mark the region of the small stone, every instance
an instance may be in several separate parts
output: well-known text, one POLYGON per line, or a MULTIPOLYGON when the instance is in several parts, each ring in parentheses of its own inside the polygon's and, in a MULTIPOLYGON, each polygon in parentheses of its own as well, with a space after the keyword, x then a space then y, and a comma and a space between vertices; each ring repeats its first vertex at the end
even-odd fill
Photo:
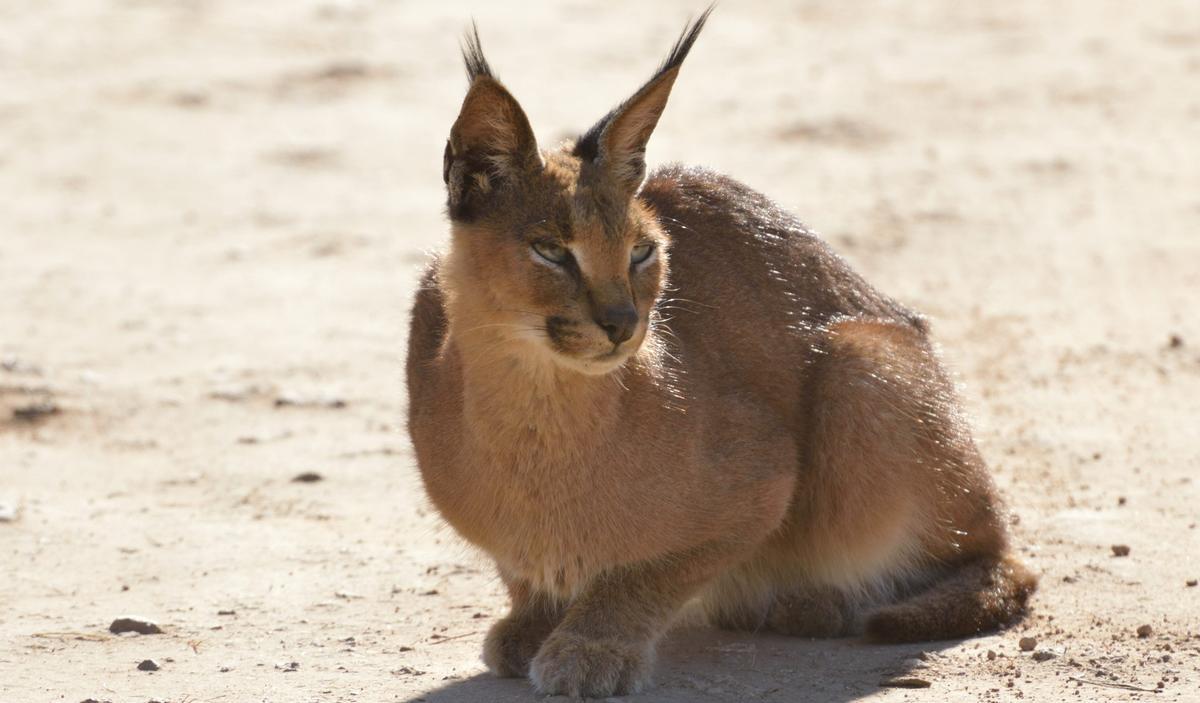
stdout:
POLYGON ((988 661, 994 661, 997 657, 997 653, 993 650, 989 649, 986 654, 988 661))
POLYGON ((304 396, 292 393, 283 393, 276 397, 274 403, 275 407, 317 407, 337 409, 345 408, 348 403, 340 397, 323 395, 313 396, 304 396))
POLYGON ((160 669, 159 663, 151 659, 147 659, 142 661, 137 665, 137 669, 143 671, 156 671, 160 669))
POLYGON ((216 611, 218 616, 232 616, 236 615, 236 611, 231 609, 224 609, 216 611))
POLYGON ((1111 548, 1113 555, 1117 557, 1125 557, 1129 555, 1131 550, 1128 545, 1119 544, 1117 545, 1112 545, 1111 548))
POLYGON ((1119 506, 1123 506, 1127 504, 1127 498, 1124 496, 1120 496, 1117 501, 1119 506))
POLYGON ((208 104, 209 98, 207 94, 197 91, 182 91, 175 94, 172 98, 172 102, 177 106, 183 108, 201 108, 208 104))
POLYGON ((1196 587, 1200 582, 1196 579, 1191 579, 1186 581, 1186 587, 1196 587))
POLYGON ((226 386, 212 390, 209 394, 210 398, 231 402, 241 402, 262 391, 257 386, 249 385, 243 386, 226 386))
POLYGON ((1036 638, 1030 637, 1022 637, 1019 641, 1019 647, 1021 651, 1032 651, 1036 648, 1037 644, 1036 638))
POLYGON ((38 375, 42 375, 42 370, 35 365, 25 362, 14 356, 6 356, 0 359, 0 370, 11 373, 19 374, 38 375))
POLYGON ((311 471, 303 472, 293 477, 291 482, 308 483, 315 483, 324 480, 324 477, 319 473, 311 471))
POLYGON ((1047 650, 1039 650, 1032 653, 1031 658, 1035 661, 1042 662, 1057 658, 1058 655, 1054 652, 1047 650))
POLYGON ((1152 636, 1153 630, 1151 626, 1147 624, 1137 627, 1136 633, 1138 637, 1144 639, 1152 636))
POLYGON ((275 663, 275 669, 284 672, 297 672, 301 665, 297 662, 293 661, 291 662, 275 663))
POLYGON ((33 422, 48 416, 59 414, 60 410, 58 405, 52 401, 48 400, 43 400, 18 407, 13 410, 13 419, 24 422, 33 422))
POLYGON ((127 632, 135 632, 143 635, 158 634, 162 633, 161 628, 154 622, 144 618, 128 617, 121 617, 114 620, 109 627, 109 631, 115 634, 119 634, 127 632))
POLYGON ((1168 344, 1169 348, 1174 349, 1178 349, 1184 347, 1184 340, 1181 335, 1177 334, 1171 334, 1169 338, 1168 344))
POLYGON ((897 688, 908 688, 912 689, 927 688, 931 687, 931 682, 924 679, 913 677, 895 677, 880 682, 880 687, 897 688))

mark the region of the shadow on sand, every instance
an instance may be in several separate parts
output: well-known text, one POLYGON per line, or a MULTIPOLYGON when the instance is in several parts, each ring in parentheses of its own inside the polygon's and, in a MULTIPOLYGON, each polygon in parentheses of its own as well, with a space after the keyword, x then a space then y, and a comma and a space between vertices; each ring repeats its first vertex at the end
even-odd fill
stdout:
MULTIPOLYGON (((872 645, 857 639, 805 640, 764 634, 758 635, 732 633, 701 628, 675 630, 659 647, 659 660, 653 684, 642 693, 619 700, 673 703, 765 701, 774 702, 839 703, 853 701, 879 691, 882 680, 908 673, 913 660, 921 653, 955 646, 956 641, 907 645, 872 645)), ((549 700, 534 693, 525 679, 498 679, 486 673, 463 679, 408 699, 407 703, 501 703, 549 700)))

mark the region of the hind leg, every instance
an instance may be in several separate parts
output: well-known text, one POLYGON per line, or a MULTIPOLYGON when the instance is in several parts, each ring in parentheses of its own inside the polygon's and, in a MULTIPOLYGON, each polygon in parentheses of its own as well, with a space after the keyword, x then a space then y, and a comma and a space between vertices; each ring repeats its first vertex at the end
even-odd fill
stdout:
POLYGON ((838 547, 847 555, 839 569, 848 574, 865 567, 862 577, 874 577, 920 567, 920 562, 946 564, 1000 553, 1007 542, 994 487, 974 443, 953 388, 923 332, 905 324, 854 319, 833 325, 829 332, 827 356, 819 362, 814 378, 808 474, 797 497, 795 521, 808 529, 810 537, 838 547))
MULTIPOLYGON (((961 415, 953 389, 923 333, 915 327, 886 321, 852 320, 833 324, 825 341, 825 352, 812 368, 803 458, 790 511, 783 526, 739 574, 724 580, 739 587, 718 591, 716 612, 740 614, 743 619, 783 633, 810 636, 850 635, 863 630, 861 613, 899 602, 951 577, 968 564, 993 562, 1006 552, 1006 537, 992 484, 961 415)), ((928 606, 945 607, 950 601, 915 603, 896 624, 915 638, 962 628, 939 620, 935 613, 922 620, 928 606)), ((953 596, 958 619, 972 618, 982 628, 1008 609, 974 607, 980 600, 953 596)))
POLYGON ((840 563, 844 573, 883 596, 872 606, 884 606, 867 620, 870 634, 893 640, 917 640, 960 635, 993 628, 1017 617, 1032 586, 1019 567, 999 568, 1008 558, 1007 536, 994 487, 962 415, 955 391, 921 330, 888 322, 846 321, 830 329, 829 352, 815 380, 813 436, 810 443, 811 479, 797 504, 811 536, 840 547, 851 559, 840 563))
POLYGON ((863 630, 863 613, 872 612, 866 626, 873 636, 894 640, 926 639, 993 628, 1017 615, 1032 585, 992 566, 1007 558, 1007 537, 994 489, 962 416, 953 388, 922 331, 909 325, 876 320, 849 320, 832 325, 810 377, 803 457, 789 514, 783 525, 746 565, 724 577, 706 600, 706 609, 717 624, 748 629, 767 628, 804 637, 855 634, 863 630))

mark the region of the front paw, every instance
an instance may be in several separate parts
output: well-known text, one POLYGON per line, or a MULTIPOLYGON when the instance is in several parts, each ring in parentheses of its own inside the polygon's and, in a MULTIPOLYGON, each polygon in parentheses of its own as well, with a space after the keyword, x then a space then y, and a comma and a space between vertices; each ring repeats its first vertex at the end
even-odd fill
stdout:
POLYGON ((653 665, 654 650, 652 645, 638 642, 629 643, 611 639, 591 639, 572 632, 557 631, 550 635, 538 652, 530 667, 529 676, 538 693, 595 698, 636 693, 646 684, 653 665))
POLYGON ((484 642, 483 661, 495 675, 502 677, 524 677, 528 675, 530 662, 552 629, 554 624, 541 618, 524 617, 512 614, 496 622, 491 628, 484 642))

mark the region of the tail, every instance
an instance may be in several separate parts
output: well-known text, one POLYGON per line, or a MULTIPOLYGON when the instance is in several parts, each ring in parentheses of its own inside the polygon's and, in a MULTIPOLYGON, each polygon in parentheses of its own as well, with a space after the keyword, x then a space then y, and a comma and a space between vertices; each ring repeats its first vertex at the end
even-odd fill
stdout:
POLYGON ((1027 600, 1037 587, 1037 577, 1010 554, 996 559, 968 563, 931 587, 900 603, 880 608, 869 615, 866 624, 867 639, 879 642, 898 643, 961 638, 1000 628, 1015 621, 1024 613, 1027 600))

